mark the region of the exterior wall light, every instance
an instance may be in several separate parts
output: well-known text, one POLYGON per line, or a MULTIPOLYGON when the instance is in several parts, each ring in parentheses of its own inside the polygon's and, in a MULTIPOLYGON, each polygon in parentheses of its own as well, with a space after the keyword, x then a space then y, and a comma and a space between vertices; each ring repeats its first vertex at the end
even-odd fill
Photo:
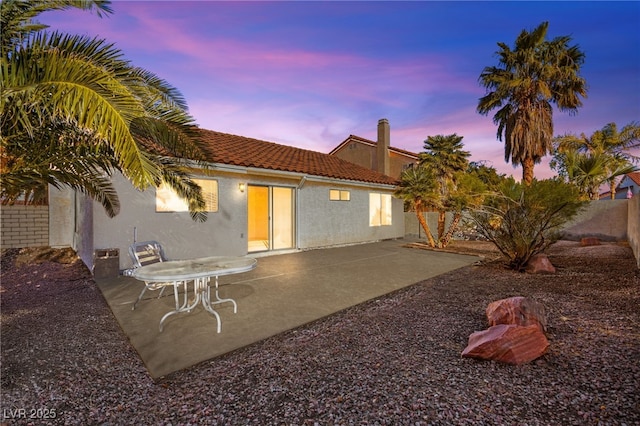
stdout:
POLYGON ((239 183, 239 188, 240 192, 245 192, 245 187, 246 187, 245 183, 239 183))

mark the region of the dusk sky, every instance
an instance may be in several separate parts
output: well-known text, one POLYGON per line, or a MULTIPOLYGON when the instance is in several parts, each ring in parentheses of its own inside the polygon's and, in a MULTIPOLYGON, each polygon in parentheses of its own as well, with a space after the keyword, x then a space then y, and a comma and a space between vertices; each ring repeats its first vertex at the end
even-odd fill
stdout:
MULTIPOLYGON (((133 64, 153 72, 181 91, 200 127, 327 153, 352 134, 375 141, 378 119, 388 118, 391 128, 391 146, 419 153, 427 136, 459 134, 473 161, 486 160, 500 172, 520 179, 522 170, 504 162, 504 144, 498 140, 492 114, 484 117, 476 112, 477 101, 485 92, 477 80, 484 67, 497 65, 497 41, 513 45, 518 34, 549 20, 548 39, 569 34, 587 56, 581 74, 587 81, 589 93, 576 116, 554 111, 555 134, 593 132, 614 121, 620 127, 640 119, 640 2, 466 2, 452 1, 376 2, 372 1, 338 2, 113 1, 114 14, 101 18, 92 13, 72 11, 50 12, 39 16, 40 22, 51 25, 51 30, 102 38, 116 45, 133 64)), ((545 178, 555 174, 544 164, 536 166, 536 177, 545 178)))

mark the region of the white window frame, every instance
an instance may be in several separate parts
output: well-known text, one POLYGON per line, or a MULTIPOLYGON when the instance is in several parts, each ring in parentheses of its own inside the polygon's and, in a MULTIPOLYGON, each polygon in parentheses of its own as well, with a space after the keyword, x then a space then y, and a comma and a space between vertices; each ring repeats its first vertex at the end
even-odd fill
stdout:
POLYGON ((329 200, 332 201, 350 201, 350 191, 346 190, 330 189, 329 192, 329 200))
POLYGON ((384 226, 388 226, 392 225, 392 198, 391 194, 377 193, 369 193, 369 224, 371 227, 384 226))
MULTIPOLYGON (((163 183, 156 189, 156 212, 189 212, 188 202, 182 198, 172 189, 167 184, 163 183)), ((202 189, 202 194, 205 201, 205 212, 218 212, 219 188, 218 181, 213 179, 193 179, 202 189)))

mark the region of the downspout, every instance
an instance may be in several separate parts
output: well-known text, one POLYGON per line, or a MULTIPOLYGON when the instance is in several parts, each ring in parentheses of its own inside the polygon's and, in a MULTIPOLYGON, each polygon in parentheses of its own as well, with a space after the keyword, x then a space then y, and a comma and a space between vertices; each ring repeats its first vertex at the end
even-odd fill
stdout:
POLYGON ((306 181, 307 177, 306 176, 302 176, 296 188, 296 192, 295 197, 296 197, 295 204, 295 236, 296 236, 295 241, 296 249, 300 251, 300 229, 299 224, 300 220, 299 216, 300 208, 300 200, 299 193, 306 181))
POLYGON ((307 178, 306 175, 304 177, 303 175, 297 187, 298 190, 302 189, 305 183, 307 178))

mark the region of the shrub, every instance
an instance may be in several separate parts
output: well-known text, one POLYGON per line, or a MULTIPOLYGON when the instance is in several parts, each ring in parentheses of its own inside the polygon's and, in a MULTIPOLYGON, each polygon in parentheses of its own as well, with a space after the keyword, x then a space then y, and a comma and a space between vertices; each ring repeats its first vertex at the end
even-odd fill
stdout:
POLYGON ((475 223, 477 232, 493 243, 508 260, 508 266, 521 272, 533 255, 543 252, 552 244, 561 238, 560 228, 570 220, 585 206, 586 202, 581 200, 579 192, 574 186, 556 179, 542 180, 535 180, 528 186, 517 182, 512 178, 504 180, 497 188, 496 192, 488 196, 481 207, 470 212, 471 220, 475 223))

